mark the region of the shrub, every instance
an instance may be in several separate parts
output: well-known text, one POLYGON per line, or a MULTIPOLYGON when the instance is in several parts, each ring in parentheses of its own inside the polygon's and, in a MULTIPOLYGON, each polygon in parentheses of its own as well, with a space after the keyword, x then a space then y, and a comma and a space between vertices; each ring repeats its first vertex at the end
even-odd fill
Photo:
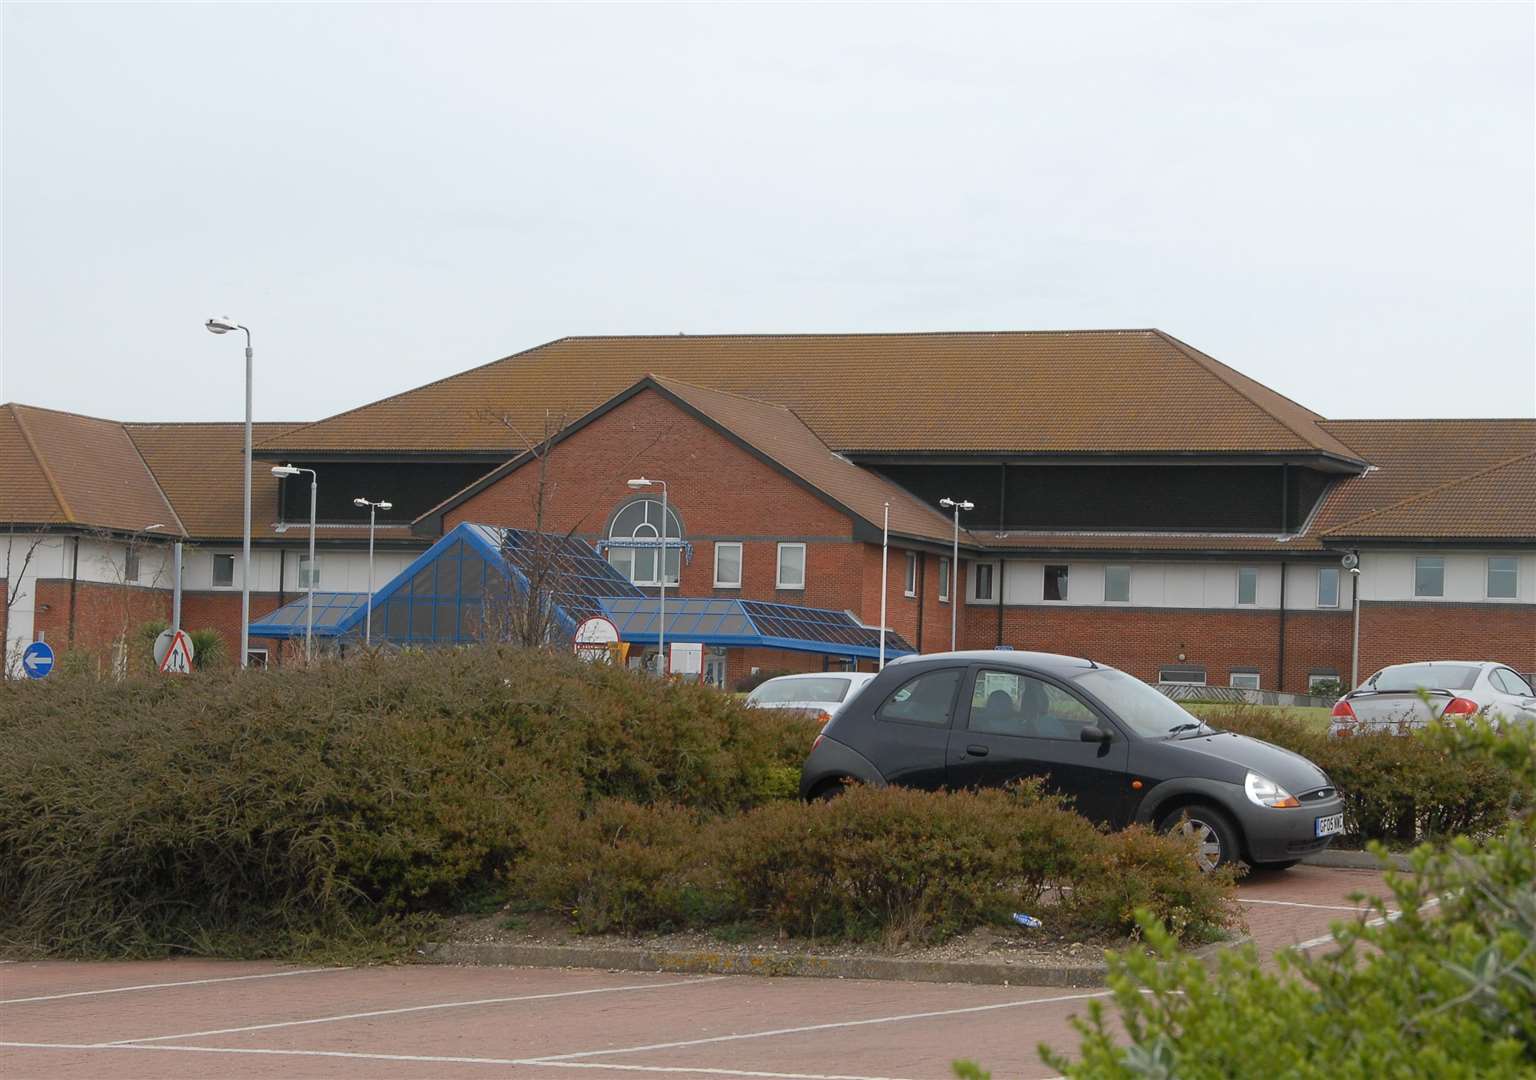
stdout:
POLYGON ((1193 943, 1212 939, 1233 915, 1234 867, 1207 874, 1199 872, 1191 846, 1136 826, 1123 831, 1104 836, 1098 849, 1076 869, 1068 910, 1079 924, 1101 931, 1124 935, 1137 931, 1139 912, 1171 930, 1175 937, 1193 943))

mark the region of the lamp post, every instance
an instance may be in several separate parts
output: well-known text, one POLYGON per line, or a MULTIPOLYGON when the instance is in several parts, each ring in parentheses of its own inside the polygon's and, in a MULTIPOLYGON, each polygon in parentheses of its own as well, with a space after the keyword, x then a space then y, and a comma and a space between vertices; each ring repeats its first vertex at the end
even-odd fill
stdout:
POLYGON ((954 522, 952 560, 950 569, 949 598, 951 605, 951 651, 955 651, 957 646, 958 580, 959 567, 958 546, 959 515, 961 511, 969 511, 974 509, 974 503, 965 500, 957 501, 946 497, 939 500, 939 505, 946 509, 952 509, 954 522))
POLYGON ((353 500, 354 506, 370 508, 369 537, 368 580, 367 609, 365 627, 365 645, 371 645, 371 616, 374 587, 374 536, 376 513, 379 509, 386 510, 392 509, 392 503, 385 501, 371 501, 365 498, 359 497, 353 500))
POLYGON ((665 649, 665 622, 666 558, 668 547, 668 490, 666 482, 642 477, 627 481, 627 485, 630 489, 639 490, 654 486, 660 486, 662 493, 662 521, 660 531, 661 541, 658 579, 660 584, 659 594, 658 645, 660 675, 664 677, 667 673, 668 664, 665 649))
POLYGON ((315 546, 317 492, 317 474, 314 470, 287 464, 272 467, 271 472, 274 477, 283 478, 295 476, 301 473, 308 473, 311 477, 308 557, 306 630, 305 639, 306 662, 313 662, 312 638, 313 628, 313 606, 316 571, 315 546))
POLYGON ((228 316, 207 319, 205 326, 212 333, 221 335, 238 329, 245 334, 245 397, 243 495, 243 553, 241 603, 240 666, 243 670, 248 666, 249 650, 249 622, 251 563, 251 482, 252 460, 252 377, 253 355, 250 330, 228 316))

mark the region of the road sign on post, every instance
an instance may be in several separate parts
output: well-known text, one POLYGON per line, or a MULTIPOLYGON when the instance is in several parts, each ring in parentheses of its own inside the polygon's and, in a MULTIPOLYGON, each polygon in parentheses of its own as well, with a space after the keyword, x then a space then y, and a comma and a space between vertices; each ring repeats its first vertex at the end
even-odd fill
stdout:
POLYGON ((178 674, 190 674, 193 666, 194 650, 190 639, 182 629, 171 628, 164 631, 157 637, 154 648, 154 655, 158 670, 163 673, 178 674))
POLYGON ((577 627, 574 637, 574 651, 577 656, 589 663, 612 663, 614 656, 614 647, 620 639, 616 626, 604 616, 595 616, 585 620, 577 627))
POLYGON ((35 641, 27 646, 22 655, 22 665, 25 675, 32 679, 39 679, 47 676, 54 666, 55 654, 51 647, 45 641, 35 641))

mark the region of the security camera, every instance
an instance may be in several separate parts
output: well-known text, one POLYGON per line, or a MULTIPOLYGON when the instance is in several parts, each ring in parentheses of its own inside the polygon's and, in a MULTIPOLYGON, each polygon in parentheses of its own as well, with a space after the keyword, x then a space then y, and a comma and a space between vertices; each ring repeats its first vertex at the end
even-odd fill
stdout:
POLYGON ((1347 570, 1354 571, 1358 568, 1360 560, 1356 552, 1352 551, 1344 554, 1341 560, 1342 566, 1347 570))

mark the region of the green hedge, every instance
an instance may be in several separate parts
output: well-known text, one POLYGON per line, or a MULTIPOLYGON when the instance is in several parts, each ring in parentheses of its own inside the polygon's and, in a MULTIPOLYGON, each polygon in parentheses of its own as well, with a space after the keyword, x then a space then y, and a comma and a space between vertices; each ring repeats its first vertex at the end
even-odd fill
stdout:
POLYGON ((1487 835, 1504 828, 1513 813, 1530 804, 1534 794, 1529 780, 1493 757, 1452 754, 1442 741, 1420 732, 1403 735, 1380 733, 1334 738, 1302 722, 1263 708, 1238 707, 1221 711, 1205 711, 1201 714, 1212 726, 1249 735, 1298 752, 1322 767, 1341 791, 1352 843, 1379 840, 1400 845, 1455 835, 1487 835))

